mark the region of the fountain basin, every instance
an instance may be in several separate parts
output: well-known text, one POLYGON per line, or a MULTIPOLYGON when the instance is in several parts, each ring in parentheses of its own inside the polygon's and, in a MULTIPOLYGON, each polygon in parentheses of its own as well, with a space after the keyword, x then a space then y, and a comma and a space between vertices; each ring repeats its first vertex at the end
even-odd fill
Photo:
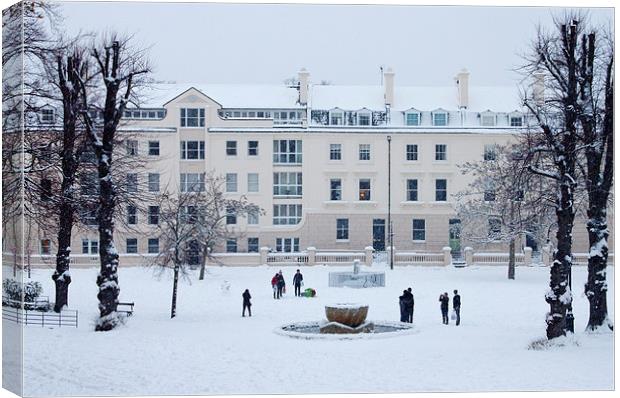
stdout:
POLYGON ((321 333, 320 329, 330 323, 327 322, 315 322, 301 322, 285 324, 275 329, 274 332, 280 335, 298 339, 311 340, 347 340, 370 339, 394 337, 417 333, 417 331, 412 324, 388 321, 373 321, 374 330, 368 332, 339 334, 340 333, 321 333))
POLYGON ((340 304, 326 305, 325 308, 326 317, 329 322, 342 324, 351 328, 355 328, 361 325, 365 322, 368 312, 368 305, 351 303, 338 303, 340 304))

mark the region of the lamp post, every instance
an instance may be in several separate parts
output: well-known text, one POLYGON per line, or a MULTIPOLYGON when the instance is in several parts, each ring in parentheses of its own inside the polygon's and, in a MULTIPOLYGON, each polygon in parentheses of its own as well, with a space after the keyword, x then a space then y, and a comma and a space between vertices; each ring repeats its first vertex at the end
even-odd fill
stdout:
POLYGON ((394 256, 393 251, 393 233, 391 217, 391 136, 389 135, 387 136, 388 148, 388 236, 390 248, 390 260, 389 258, 390 265, 390 269, 393 270, 393 260, 394 256))

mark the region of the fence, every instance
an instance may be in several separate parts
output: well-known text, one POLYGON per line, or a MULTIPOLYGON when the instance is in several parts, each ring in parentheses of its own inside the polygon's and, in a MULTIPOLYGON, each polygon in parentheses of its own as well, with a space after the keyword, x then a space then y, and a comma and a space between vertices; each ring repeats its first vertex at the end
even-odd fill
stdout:
POLYGON ((78 327, 78 310, 64 310, 59 313, 53 312, 47 312, 26 310, 21 308, 17 308, 6 306, 2 306, 2 319, 20 324, 41 326, 42 327, 50 327, 54 326, 61 327, 65 326, 78 327))

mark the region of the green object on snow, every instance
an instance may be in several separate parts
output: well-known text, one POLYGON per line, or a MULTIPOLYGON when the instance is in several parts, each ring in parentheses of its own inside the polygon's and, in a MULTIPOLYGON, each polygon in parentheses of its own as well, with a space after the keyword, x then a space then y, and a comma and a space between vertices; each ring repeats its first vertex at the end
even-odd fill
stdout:
POLYGON ((304 290, 304 296, 307 297, 314 297, 316 295, 316 291, 315 290, 311 288, 308 288, 304 290))

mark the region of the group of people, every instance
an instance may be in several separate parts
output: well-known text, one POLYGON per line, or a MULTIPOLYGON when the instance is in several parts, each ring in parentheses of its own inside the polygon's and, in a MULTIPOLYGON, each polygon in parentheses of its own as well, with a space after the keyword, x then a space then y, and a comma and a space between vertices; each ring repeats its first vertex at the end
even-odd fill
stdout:
MULTIPOLYGON (((273 295, 274 299, 281 299, 282 295, 286 293, 286 285, 284 277, 281 270, 275 274, 271 281, 271 285, 273 290, 273 295)), ((296 298, 302 296, 301 289, 302 284, 303 286, 303 276, 298 268, 293 278, 293 282, 295 294, 296 298)))
MULTIPOLYGON (((444 292, 439 298, 441 311, 442 315, 443 324, 448 325, 449 323, 449 319, 448 315, 450 299, 448 293, 444 292)), ((457 326, 460 325, 460 315, 461 301, 461 297, 458 293, 458 290, 454 289, 454 295, 452 300, 454 317, 457 326)))
POLYGON ((400 315, 400 321, 405 322, 412 323, 413 319, 414 307, 414 298, 411 286, 409 288, 403 291, 403 295, 399 297, 400 315))

